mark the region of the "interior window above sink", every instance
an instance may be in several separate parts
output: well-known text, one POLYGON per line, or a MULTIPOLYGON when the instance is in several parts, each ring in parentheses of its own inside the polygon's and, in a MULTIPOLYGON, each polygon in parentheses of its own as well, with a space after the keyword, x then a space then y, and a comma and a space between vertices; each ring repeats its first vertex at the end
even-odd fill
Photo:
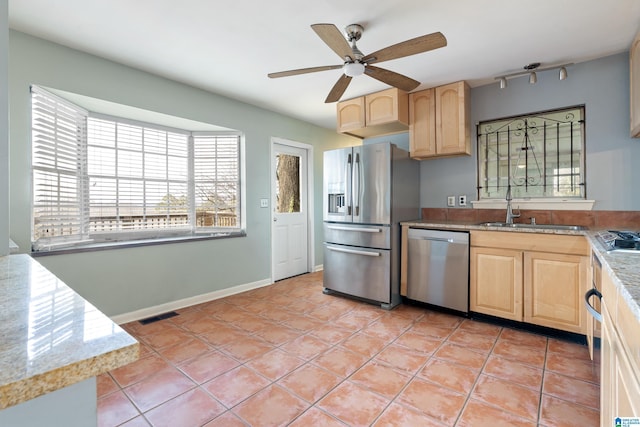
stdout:
POLYGON ((513 198, 585 198, 584 137, 584 106, 569 108, 481 122, 477 125, 478 157, 478 177, 479 199, 504 199, 510 186, 513 198))

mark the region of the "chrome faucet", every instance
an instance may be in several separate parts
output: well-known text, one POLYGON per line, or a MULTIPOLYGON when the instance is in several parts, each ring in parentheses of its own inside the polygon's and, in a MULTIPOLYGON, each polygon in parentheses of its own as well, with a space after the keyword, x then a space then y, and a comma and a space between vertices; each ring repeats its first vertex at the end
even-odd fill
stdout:
POLYGON ((511 192, 511 188, 509 185, 507 191, 506 196, 507 207, 506 216, 506 223, 509 224, 513 224, 513 219, 516 218, 520 217, 520 213, 514 215, 511 204, 512 199, 511 192))

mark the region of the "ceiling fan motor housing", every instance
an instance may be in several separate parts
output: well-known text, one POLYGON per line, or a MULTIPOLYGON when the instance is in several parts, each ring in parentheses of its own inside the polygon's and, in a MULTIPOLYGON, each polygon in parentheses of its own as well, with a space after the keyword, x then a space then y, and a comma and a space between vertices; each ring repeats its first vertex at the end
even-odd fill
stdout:
POLYGON ((357 24, 351 24, 344 28, 346 33, 348 41, 351 42, 357 41, 360 39, 364 29, 361 25, 357 24))

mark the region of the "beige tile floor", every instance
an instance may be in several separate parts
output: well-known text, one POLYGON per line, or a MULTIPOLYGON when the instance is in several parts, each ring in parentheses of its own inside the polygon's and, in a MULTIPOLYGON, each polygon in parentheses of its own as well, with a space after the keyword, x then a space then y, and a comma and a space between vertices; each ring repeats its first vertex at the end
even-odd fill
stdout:
POLYGON ((405 305, 389 311, 350 299, 322 294, 322 273, 313 273, 282 281, 263 288, 181 310, 179 316, 146 325, 134 321, 124 327, 142 342, 140 360, 98 377, 98 420, 101 427, 114 426, 297 426, 593 426, 599 425, 599 366, 590 362, 586 346, 405 305))

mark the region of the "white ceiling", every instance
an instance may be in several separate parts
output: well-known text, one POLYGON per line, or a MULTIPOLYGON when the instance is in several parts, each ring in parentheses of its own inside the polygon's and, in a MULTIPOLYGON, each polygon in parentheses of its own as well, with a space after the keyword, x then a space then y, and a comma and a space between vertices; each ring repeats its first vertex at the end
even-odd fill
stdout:
MULTIPOLYGON (((465 79, 473 87, 492 82, 495 76, 517 71, 530 62, 542 62, 542 67, 567 62, 580 62, 627 50, 640 24, 640 1, 636 0, 377 0, 232 0, 9 0, 9 23, 11 28, 197 87, 330 128, 335 127, 335 104, 325 104, 324 99, 339 77, 341 69, 269 80, 267 73, 315 66, 341 64, 341 59, 323 43, 309 26, 315 23, 333 23, 340 29, 351 23, 362 24, 366 30, 357 45, 365 55, 392 44, 437 31, 446 35, 449 44, 441 49, 383 63, 378 65, 420 81, 421 89, 465 79)), ((384 84, 364 75, 353 79, 342 100, 387 88, 384 84)))

